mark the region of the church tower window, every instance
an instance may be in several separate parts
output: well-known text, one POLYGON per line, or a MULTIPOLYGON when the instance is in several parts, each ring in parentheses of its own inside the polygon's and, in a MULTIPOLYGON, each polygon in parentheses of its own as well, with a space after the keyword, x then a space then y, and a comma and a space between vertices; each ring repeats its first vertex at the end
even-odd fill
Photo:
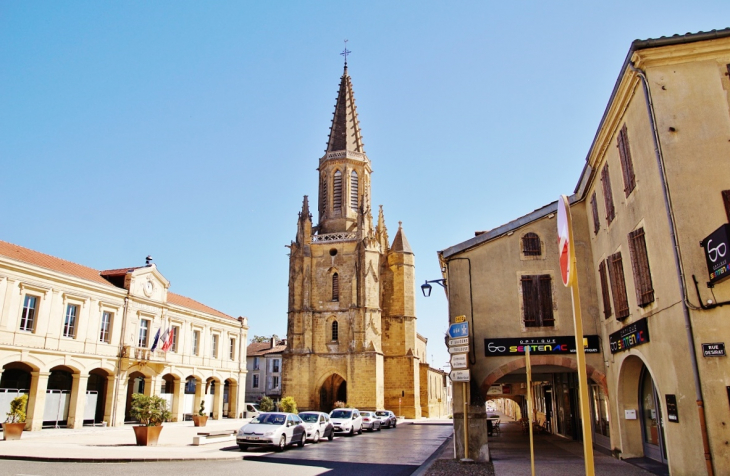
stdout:
POLYGON ((351 172, 350 189, 350 205, 352 210, 356 211, 358 206, 358 175, 356 171, 351 172))
POLYGON ((338 273, 334 273, 332 277, 332 301, 339 301, 339 278, 338 273))
POLYGON ((327 176, 323 174, 320 195, 320 209, 323 213, 326 212, 327 204, 327 176))
POLYGON ((333 207, 336 213, 340 211, 342 206, 342 173, 338 170, 334 173, 333 192, 333 207))
POLYGON ((338 341, 338 331, 339 331, 338 327, 338 323, 336 320, 332 322, 331 333, 331 340, 334 341, 338 341))

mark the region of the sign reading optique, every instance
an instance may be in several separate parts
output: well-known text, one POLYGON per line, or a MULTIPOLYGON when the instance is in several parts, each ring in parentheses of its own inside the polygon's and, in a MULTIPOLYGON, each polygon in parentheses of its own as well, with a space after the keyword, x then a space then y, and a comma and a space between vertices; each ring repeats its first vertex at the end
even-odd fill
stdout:
POLYGON ((730 276, 730 264, 728 264, 728 248, 730 248, 730 224, 725 223, 699 243, 704 248, 707 267, 709 275, 709 282, 712 284, 719 282, 730 276))
MULTIPOLYGON (((556 336, 554 337, 528 338, 515 338, 485 339, 485 357, 498 356, 521 355, 525 355, 525 348, 528 347, 531 355, 549 355, 572 354, 576 353, 575 342, 575 337, 571 336, 556 336)), ((596 335, 584 336, 584 349, 585 353, 599 353, 600 338, 596 335)))
POLYGON ((609 341, 611 353, 616 353, 627 350, 650 341, 648 327, 646 318, 643 318, 609 335, 609 341))

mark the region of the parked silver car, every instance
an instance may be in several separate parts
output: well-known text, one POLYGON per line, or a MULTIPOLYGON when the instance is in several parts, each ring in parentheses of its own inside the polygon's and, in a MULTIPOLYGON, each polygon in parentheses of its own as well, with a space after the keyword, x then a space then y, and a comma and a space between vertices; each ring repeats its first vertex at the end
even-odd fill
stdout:
POLYGON ((382 427, 389 428, 395 428, 397 425, 397 418, 393 412, 385 410, 375 411, 375 414, 380 420, 382 427))
POLYGON ((330 414, 330 418, 334 427, 335 432, 347 433, 350 437, 357 433, 362 434, 362 418, 359 411, 357 409, 349 408, 340 408, 333 410, 330 414))
POLYGON ((302 420, 306 430, 306 440, 316 443, 322 438, 326 438, 330 441, 332 441, 334 437, 334 427, 330 419, 328 414, 321 412, 303 412, 298 415, 302 420))
POLYGON ((306 439, 306 432, 302 421, 297 415, 289 413, 272 412, 270 413, 261 413, 249 423, 240 428, 236 437, 236 441, 241 451, 245 451, 251 446, 275 446, 277 451, 282 451, 287 445, 296 444, 300 447, 304 446, 306 439))
POLYGON ((362 411, 361 414, 363 423, 362 425, 363 429, 366 429, 372 431, 381 431, 381 422, 379 418, 375 414, 375 412, 366 411, 362 411))

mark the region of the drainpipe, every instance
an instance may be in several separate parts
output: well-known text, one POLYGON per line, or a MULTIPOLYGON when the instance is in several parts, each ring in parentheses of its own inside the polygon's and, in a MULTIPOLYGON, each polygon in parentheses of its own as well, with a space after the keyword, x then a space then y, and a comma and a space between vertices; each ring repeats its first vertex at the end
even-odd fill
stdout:
POLYGON ((673 256, 682 295, 682 306, 693 374, 702 440, 708 475, 712 476, 714 474, 708 434, 698 365, 696 355, 696 350, 691 319, 687 302, 687 288, 681 261, 681 255, 677 239, 675 222, 666 174, 665 165, 655 118, 653 103, 646 75, 644 71, 639 68, 634 67, 633 62, 629 62, 628 66, 641 79, 646 105, 653 134, 654 148, 662 184, 663 194, 673 248, 673 256))
POLYGON ((118 361, 116 370, 114 391, 113 394, 112 420, 110 426, 115 426, 118 401, 117 403, 120 381, 122 360, 124 353, 124 341, 126 329, 127 314, 129 299, 129 289, 128 294, 125 298, 124 303, 120 341, 120 345, 118 361))

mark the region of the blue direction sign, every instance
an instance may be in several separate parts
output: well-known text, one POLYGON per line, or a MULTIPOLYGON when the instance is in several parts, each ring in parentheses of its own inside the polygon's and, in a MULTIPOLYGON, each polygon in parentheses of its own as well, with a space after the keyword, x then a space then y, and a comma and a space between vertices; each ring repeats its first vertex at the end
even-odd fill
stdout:
POLYGON ((448 332, 451 339, 461 337, 469 337, 469 327, 468 322, 463 322, 461 323, 456 323, 451 325, 448 332))

